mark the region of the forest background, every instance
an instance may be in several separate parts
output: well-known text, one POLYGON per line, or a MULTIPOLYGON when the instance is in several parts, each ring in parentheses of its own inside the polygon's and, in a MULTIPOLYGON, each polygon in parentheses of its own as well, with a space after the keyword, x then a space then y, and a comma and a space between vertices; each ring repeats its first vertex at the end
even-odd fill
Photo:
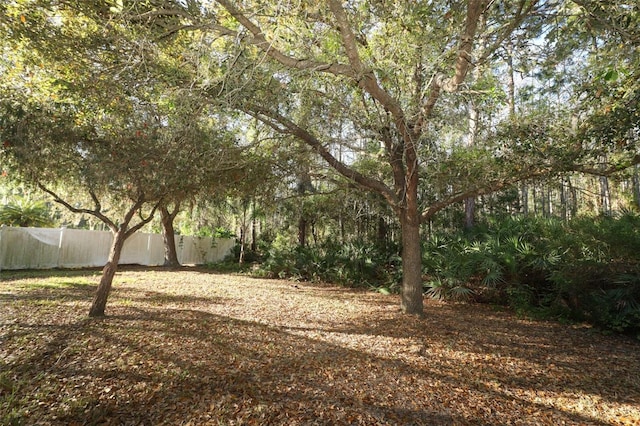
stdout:
MULTIPOLYGON (((423 314, 423 293, 435 298, 507 304, 524 314, 587 321, 613 331, 635 333, 640 329, 639 133, 640 7, 633 2, 560 1, 457 2, 329 1, 322 5, 304 1, 250 2, 175 0, 81 2, 75 1, 15 0, 0 5, 2 44, 0 99, 2 223, 20 225, 60 225, 110 229, 115 242, 89 314, 103 316, 123 241, 139 229, 238 237, 237 260, 259 275, 325 281, 400 293, 402 310, 410 314, 423 314)), ((167 264, 175 266, 171 248, 167 246, 167 264)))

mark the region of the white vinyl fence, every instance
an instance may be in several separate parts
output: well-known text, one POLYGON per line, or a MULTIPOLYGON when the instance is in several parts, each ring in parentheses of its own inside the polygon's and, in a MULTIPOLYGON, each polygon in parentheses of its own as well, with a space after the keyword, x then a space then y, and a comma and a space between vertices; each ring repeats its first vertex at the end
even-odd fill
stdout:
MULTIPOLYGON (((29 228, 9 227, 2 225, 0 229, 0 270, 99 267, 106 264, 113 235, 108 231, 95 231, 59 228, 29 228)), ((202 264, 219 262, 230 253, 235 243, 233 239, 214 239, 210 237, 176 236, 177 257, 181 264, 202 264)), ((164 246, 161 234, 136 233, 126 240, 119 263, 152 266, 162 265, 164 261, 164 246)))

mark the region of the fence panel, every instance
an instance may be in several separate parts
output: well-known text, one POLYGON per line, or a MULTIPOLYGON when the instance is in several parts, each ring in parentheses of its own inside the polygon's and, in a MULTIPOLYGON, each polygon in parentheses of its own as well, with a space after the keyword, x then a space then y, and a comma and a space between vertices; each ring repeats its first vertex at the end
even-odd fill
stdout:
POLYGON ((52 268, 58 265, 60 239, 60 233, 58 229, 22 228, 0 227, 0 268, 11 269, 52 268))
MULTIPOLYGON (((42 228, 21 228, 0 226, 0 269, 46 269, 59 267, 66 268, 95 267, 102 266, 106 263, 113 236, 109 231, 93 231, 62 228, 58 229, 42 228)), ((213 239, 209 237, 203 238, 188 236, 176 236, 178 258, 182 264, 199 264, 219 262, 230 253, 235 243, 233 239, 213 239)), ((125 241, 119 264, 138 264, 146 266, 162 265, 164 260, 164 248, 162 236, 158 234, 136 233, 125 241)))
POLYGON ((66 268, 95 267, 103 266, 108 258, 109 250, 112 240, 112 234, 108 231, 92 231, 60 228, 62 243, 60 249, 60 255, 57 267, 66 268))

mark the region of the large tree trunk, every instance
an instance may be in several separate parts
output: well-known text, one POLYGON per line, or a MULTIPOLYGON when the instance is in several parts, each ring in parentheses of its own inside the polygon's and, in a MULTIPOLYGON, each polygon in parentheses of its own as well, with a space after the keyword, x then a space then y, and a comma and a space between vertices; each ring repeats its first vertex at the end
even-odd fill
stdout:
POLYGON ((403 281, 402 285, 401 304, 402 311, 408 314, 423 315, 423 297, 422 274, 422 261, 420 231, 419 221, 417 215, 405 214, 401 218, 402 250, 403 281))
POLYGON ((165 205, 160 208, 163 239, 164 245, 164 261, 163 266, 173 268, 178 268, 180 265, 177 254, 177 250, 175 242, 175 231, 173 223, 178 210, 177 205, 173 212, 170 212, 165 205))
POLYGON ((469 197, 464 200, 465 218, 465 229, 470 230, 475 226, 475 212, 476 208, 475 197, 469 197))
POLYGON ((298 245, 301 247, 306 247, 307 235, 307 221, 304 215, 304 213, 301 213, 298 223, 298 245))
POLYGON ((100 317, 105 315, 105 311, 106 305, 111 288, 113 279, 117 270, 120 256, 127 236, 124 227, 121 227, 114 235, 107 263, 103 269, 103 273, 95 295, 89 312, 89 317, 100 317))

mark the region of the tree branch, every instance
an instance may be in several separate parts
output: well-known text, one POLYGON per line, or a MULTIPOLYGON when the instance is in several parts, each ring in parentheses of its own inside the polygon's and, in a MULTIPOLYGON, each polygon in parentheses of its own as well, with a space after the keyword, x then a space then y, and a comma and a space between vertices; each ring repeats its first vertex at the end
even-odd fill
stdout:
MULTIPOLYGON (((125 233, 126 239, 139 230, 145 225, 151 221, 155 215, 155 213, 159 206, 162 204, 163 200, 162 200, 157 201, 152 210, 149 214, 147 218, 145 218, 140 214, 141 221, 136 224, 128 229, 125 233)), ((129 220, 125 219, 125 224, 129 223, 135 213, 135 212, 139 211, 146 201, 142 198, 130 209, 126 216, 129 220)))
POLYGON ((421 224, 432 218, 436 213, 449 206, 457 203, 469 198, 492 193, 515 185, 520 182, 548 175, 555 170, 551 167, 537 169, 514 178, 498 179, 452 195, 448 198, 431 204, 427 209, 423 211, 420 217, 421 224))
MULTIPOLYGON (((573 0, 573 3, 575 3, 584 9, 589 16, 610 31, 618 33, 623 40, 633 43, 638 43, 640 40, 639 34, 636 30, 635 34, 622 27, 622 26, 615 21, 616 16, 611 14, 604 10, 604 8, 600 2, 591 2, 583 0, 573 0)), ((612 1, 611 5, 615 5, 616 3, 612 1)), ((629 28, 638 28, 637 26, 629 28)))
POLYGON ((62 199, 59 195, 42 184, 38 182, 37 186, 43 191, 53 197, 54 202, 61 204, 70 211, 74 213, 91 215, 97 218, 107 225, 113 231, 117 230, 117 225, 105 215, 101 211, 101 206, 96 195, 93 191, 90 191, 91 197, 95 205, 95 209, 91 210, 91 209, 76 208, 66 201, 62 199))
POLYGON ((392 208, 396 209, 400 207, 400 201, 396 196, 394 192, 382 182, 363 175, 357 171, 351 168, 333 156, 325 146, 312 134, 278 113, 258 105, 246 105, 243 109, 246 113, 262 121, 273 128, 277 131, 295 136, 313 148, 327 163, 339 173, 349 179, 361 186, 372 190, 380 194, 388 201, 392 208), (280 125, 275 125, 274 121, 280 125))
POLYGON ((544 165, 538 168, 531 168, 526 172, 519 175, 495 180, 452 195, 448 198, 431 204, 421 215, 421 222, 424 222, 432 217, 439 211, 451 205, 462 201, 470 197, 474 197, 491 193, 513 186, 521 182, 543 177, 555 173, 577 172, 599 176, 609 176, 640 163, 640 154, 637 154, 624 164, 617 164, 602 168, 572 163, 555 163, 544 165))
POLYGON ((593 166, 582 165, 578 164, 572 166, 570 171, 574 171, 578 172, 592 175, 597 176, 610 176, 623 170, 629 168, 638 164, 640 164, 640 154, 637 154, 623 164, 616 164, 606 167, 602 168, 598 168, 593 166))
POLYGON ((423 110, 420 118, 415 125, 416 131, 421 128, 426 118, 430 116, 442 91, 453 92, 457 90, 460 84, 464 81, 472 62, 472 53, 473 43, 480 18, 486 8, 487 4, 487 0, 469 0, 467 6, 467 10, 464 30, 460 37, 458 52, 454 68, 454 74, 451 78, 443 74, 438 74, 432 79, 429 94, 424 103, 423 110))
POLYGON ((130 15, 128 18, 132 21, 150 21, 154 19, 154 18, 175 16, 190 19, 193 17, 188 11, 180 8, 161 8, 137 14, 130 15))
MULTIPOLYGON (((338 63, 327 63, 319 62, 307 59, 300 59, 289 56, 274 47, 272 43, 267 40, 260 27, 254 23, 248 18, 238 9, 227 0, 216 0, 226 11, 252 34, 252 38, 247 41, 281 64, 290 68, 302 70, 326 72, 331 74, 347 76, 352 78, 356 77, 351 66, 338 63)), ((232 30, 216 25, 211 28, 219 32, 223 31, 230 35, 232 30)))
POLYGON ((372 69, 365 68, 361 61, 357 46, 357 41, 340 0, 330 0, 329 3, 330 8, 335 17, 340 32, 342 43, 354 73, 355 82, 374 98, 387 110, 392 114, 396 125, 405 142, 414 140, 415 136, 411 131, 407 125, 404 112, 398 101, 381 87, 372 69))
POLYGON ((483 62, 494 52, 501 47, 508 36, 523 22, 524 18, 530 15, 539 1, 535 0, 531 1, 525 10, 526 0, 520 0, 516 14, 514 16, 502 32, 495 40, 492 45, 485 49, 482 55, 476 61, 478 64, 483 62))

